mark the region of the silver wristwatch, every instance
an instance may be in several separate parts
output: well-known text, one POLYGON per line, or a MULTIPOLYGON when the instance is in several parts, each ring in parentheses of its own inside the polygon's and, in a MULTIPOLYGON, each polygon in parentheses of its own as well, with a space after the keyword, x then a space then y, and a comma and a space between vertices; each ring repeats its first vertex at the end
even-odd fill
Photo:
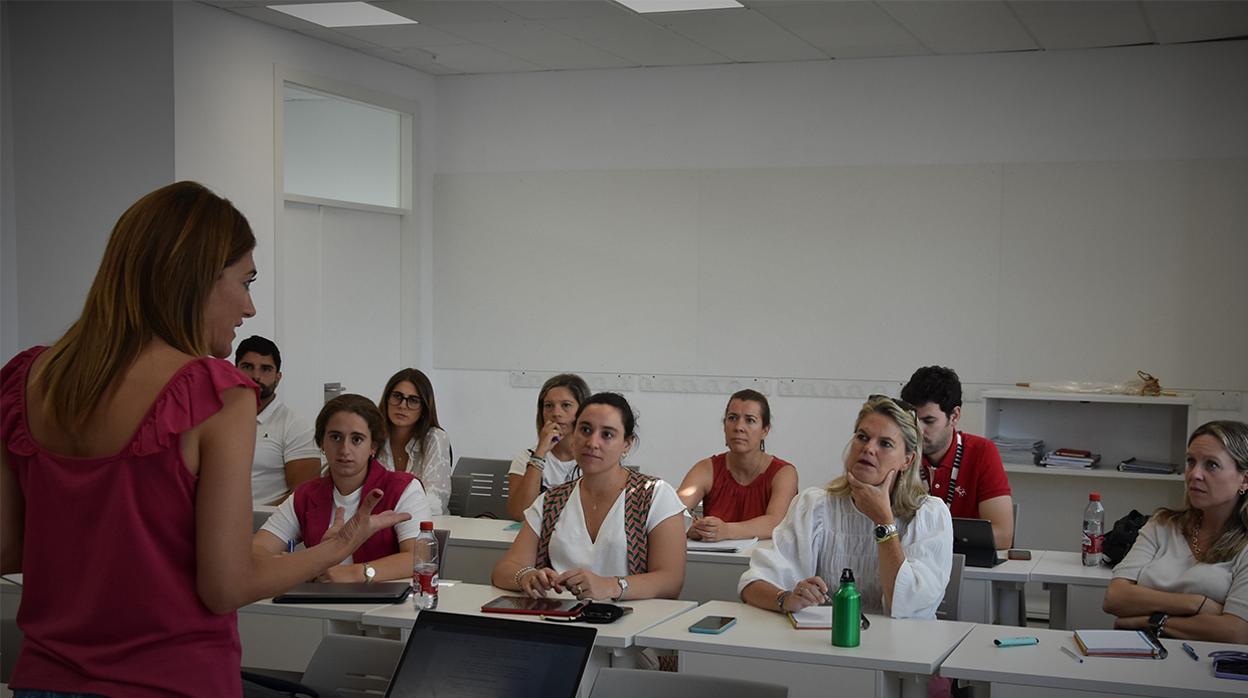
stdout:
POLYGON ((898 534, 898 525, 894 522, 893 523, 876 525, 874 528, 874 535, 877 543, 881 543, 898 534))
POLYGON ((612 600, 617 600, 621 599, 627 592, 629 588, 629 583, 625 577, 617 577, 617 582, 620 589, 620 594, 612 600))
POLYGON ((364 571, 365 583, 371 584, 375 581, 376 573, 376 569, 369 563, 364 563, 364 571))

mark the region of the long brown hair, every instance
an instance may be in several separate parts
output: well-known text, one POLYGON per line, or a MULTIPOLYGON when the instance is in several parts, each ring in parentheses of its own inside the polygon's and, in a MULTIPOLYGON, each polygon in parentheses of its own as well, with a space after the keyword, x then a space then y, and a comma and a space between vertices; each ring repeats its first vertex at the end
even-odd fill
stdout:
MULTIPOLYGON (((1240 493, 1234 510, 1215 540, 1203 553, 1198 561, 1212 564, 1232 560, 1248 545, 1248 493, 1240 493)), ((1188 447, 1198 436, 1209 436, 1220 442, 1234 461, 1238 472, 1242 474, 1248 472, 1248 423, 1228 420, 1219 420, 1205 423, 1194 430, 1188 440, 1188 447)), ((1160 508, 1154 513, 1158 523, 1169 523, 1175 525, 1185 538, 1189 538, 1195 531, 1202 513, 1191 506, 1189 497, 1185 493, 1183 509, 1160 508)))
POLYGON ((224 269, 238 261, 255 247, 255 238, 245 217, 228 201, 195 182, 183 181, 157 189, 138 200, 123 213, 114 227, 80 317, 47 353, 48 357, 36 379, 46 396, 43 406, 51 420, 63 428, 82 427, 121 372, 129 367, 147 343, 157 337, 179 351, 200 357, 210 353, 204 325, 204 306, 214 285, 224 269))
MULTIPOLYGON (((438 419, 433 386, 426 374, 416 368, 404 368, 393 375, 387 382, 377 406, 383 417, 386 426, 387 440, 391 440, 390 434, 394 427, 388 411, 388 401, 391 393, 400 382, 407 381, 413 384, 422 402, 421 414, 413 428, 412 440, 421 444, 431 428, 441 428, 438 419)), ((406 444, 390 444, 392 452, 405 448, 406 444)))

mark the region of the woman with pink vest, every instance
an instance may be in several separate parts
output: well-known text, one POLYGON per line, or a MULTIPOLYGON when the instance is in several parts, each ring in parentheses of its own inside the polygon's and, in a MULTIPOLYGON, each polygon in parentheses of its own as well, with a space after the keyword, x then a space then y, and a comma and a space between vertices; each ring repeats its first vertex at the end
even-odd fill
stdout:
POLYGON ((430 519, 430 510, 421 481, 410 473, 387 470, 375 457, 386 436, 385 422, 375 404, 360 395, 344 394, 327 402, 316 419, 315 439, 325 454, 330 474, 301 485, 285 501, 254 536, 253 545, 257 553, 280 554, 300 541, 311 547, 338 529, 357 509, 363 491, 382 490, 379 507, 410 514, 411 518, 392 527, 379 530, 339 565, 330 568, 317 579, 332 582, 370 582, 409 578, 412 570, 412 550, 420 522, 430 519))

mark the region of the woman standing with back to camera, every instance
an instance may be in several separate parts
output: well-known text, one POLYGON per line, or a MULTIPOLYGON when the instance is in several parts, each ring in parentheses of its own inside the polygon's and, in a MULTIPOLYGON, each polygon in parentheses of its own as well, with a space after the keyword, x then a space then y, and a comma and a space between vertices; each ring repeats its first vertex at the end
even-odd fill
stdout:
POLYGON ((257 404, 256 386, 227 361, 236 328, 255 313, 249 289, 257 273, 251 255, 256 241, 246 220, 231 204, 194 182, 179 182, 148 194, 126 210, 115 226, 81 315, 52 348, 34 347, 13 358, 0 373, 0 573, 23 572, 23 597, 17 620, 25 638, 10 683, 18 698, 79 693, 143 698, 174 695, 216 697, 241 695, 239 643, 234 609, 280 592, 340 562, 375 532, 407 517, 391 513, 370 515, 382 493, 368 492, 356 515, 334 534, 310 549, 278 558, 252 555, 250 476, 257 404))

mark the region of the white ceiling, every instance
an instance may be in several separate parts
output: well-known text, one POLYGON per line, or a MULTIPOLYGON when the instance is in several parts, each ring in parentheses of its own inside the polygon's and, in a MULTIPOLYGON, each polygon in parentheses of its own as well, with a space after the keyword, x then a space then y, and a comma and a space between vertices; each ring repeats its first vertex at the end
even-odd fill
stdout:
POLYGON ((412 25, 328 29, 269 9, 265 5, 320 2, 331 0, 200 0, 217 7, 435 75, 843 59, 877 57, 1075 49, 1205 41, 1248 37, 1248 0, 914 0, 910 1, 822 0, 740 0, 745 8, 641 15, 609 0, 379 0, 369 3, 420 22, 412 25))

